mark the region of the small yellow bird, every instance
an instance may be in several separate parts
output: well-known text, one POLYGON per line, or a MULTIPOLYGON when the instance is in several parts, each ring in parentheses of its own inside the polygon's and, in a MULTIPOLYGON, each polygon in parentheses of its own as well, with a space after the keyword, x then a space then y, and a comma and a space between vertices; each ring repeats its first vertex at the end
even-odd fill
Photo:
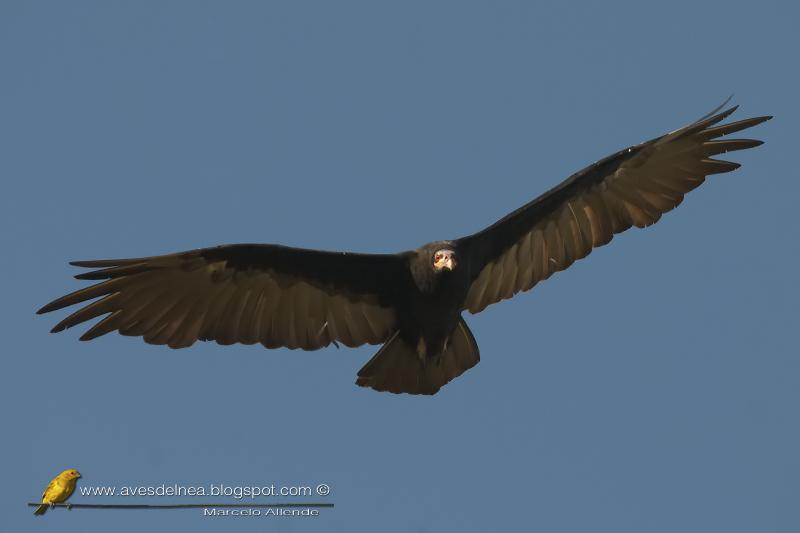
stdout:
POLYGON ((82 476, 76 469, 69 469, 62 472, 52 479, 42 494, 42 503, 34 512, 35 515, 41 515, 45 513, 48 507, 56 503, 61 503, 65 501, 70 497, 74 490, 78 479, 82 476))

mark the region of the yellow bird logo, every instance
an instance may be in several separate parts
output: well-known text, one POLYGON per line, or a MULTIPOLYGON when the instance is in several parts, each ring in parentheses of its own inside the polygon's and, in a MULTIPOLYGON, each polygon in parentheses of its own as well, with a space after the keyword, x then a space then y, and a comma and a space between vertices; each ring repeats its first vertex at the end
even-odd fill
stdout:
POLYGON ((77 480, 81 475, 76 469, 69 469, 62 472, 52 479, 43 492, 42 497, 42 503, 34 512, 35 515, 41 515, 45 513, 48 507, 56 503, 61 503, 66 501, 72 494, 76 486, 77 480))

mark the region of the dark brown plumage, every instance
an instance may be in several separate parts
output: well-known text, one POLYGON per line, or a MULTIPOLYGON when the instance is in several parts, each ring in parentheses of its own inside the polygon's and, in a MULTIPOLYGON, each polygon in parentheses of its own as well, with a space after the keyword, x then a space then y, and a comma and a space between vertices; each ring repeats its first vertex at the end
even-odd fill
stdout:
POLYGON ((478 347, 461 315, 464 310, 476 313, 561 271, 631 226, 646 227, 679 204, 686 193, 700 185, 708 175, 734 170, 740 165, 711 158, 717 154, 759 146, 759 140, 719 138, 771 119, 766 116, 717 125, 735 111, 735 107, 717 114, 717 110, 684 128, 613 154, 570 177, 566 181, 478 233, 457 240, 433 242, 413 251, 383 255, 328 252, 259 244, 228 245, 147 258, 72 262, 76 266, 96 269, 75 278, 102 281, 53 301, 37 311, 44 313, 99 298, 59 322, 52 331, 57 332, 106 314, 80 338, 86 341, 116 330, 125 335, 142 336, 146 342, 178 348, 190 346, 197 340, 213 340, 221 344, 239 343, 313 350, 338 342, 352 347, 367 344, 384 345, 358 373, 357 384, 395 393, 430 394, 480 361, 478 347))

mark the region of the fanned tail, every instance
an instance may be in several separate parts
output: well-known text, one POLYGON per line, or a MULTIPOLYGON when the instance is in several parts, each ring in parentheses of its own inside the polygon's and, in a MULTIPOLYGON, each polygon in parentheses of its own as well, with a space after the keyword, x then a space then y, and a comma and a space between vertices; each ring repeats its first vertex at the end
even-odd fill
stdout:
POLYGON ((357 385, 394 393, 400 393, 434 395, 443 386, 477 364, 480 359, 478 347, 471 332, 463 319, 460 319, 450 338, 446 349, 439 357, 423 362, 415 349, 407 344, 396 332, 358 373, 357 385))

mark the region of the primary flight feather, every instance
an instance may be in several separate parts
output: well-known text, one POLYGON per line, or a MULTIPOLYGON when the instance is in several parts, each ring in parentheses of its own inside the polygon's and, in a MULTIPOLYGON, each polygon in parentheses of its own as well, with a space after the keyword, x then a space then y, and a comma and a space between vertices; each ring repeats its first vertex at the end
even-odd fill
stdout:
POLYGON ((445 384, 479 362, 479 349, 461 314, 465 310, 476 313, 533 286, 610 241, 614 235, 634 226, 646 227, 682 202, 684 195, 701 184, 708 175, 732 171, 740 166, 712 156, 762 145, 758 140, 721 138, 773 118, 767 115, 720 125, 737 107, 717 113, 718 109, 695 122, 670 133, 620 151, 576 173, 567 180, 478 233, 455 240, 435 241, 415 250, 393 254, 364 254, 310 250, 267 244, 235 244, 135 259, 77 261, 70 264, 94 269, 75 278, 103 281, 57 299, 38 310, 43 313, 94 300, 59 322, 52 331, 57 332, 106 314, 80 338, 87 341, 116 330, 124 335, 141 336, 146 342, 178 348, 191 346, 196 340, 213 340, 222 345, 236 343, 315 350, 338 342, 353 347, 365 344, 384 344, 358 374, 356 384, 394 393, 434 394, 445 384))

